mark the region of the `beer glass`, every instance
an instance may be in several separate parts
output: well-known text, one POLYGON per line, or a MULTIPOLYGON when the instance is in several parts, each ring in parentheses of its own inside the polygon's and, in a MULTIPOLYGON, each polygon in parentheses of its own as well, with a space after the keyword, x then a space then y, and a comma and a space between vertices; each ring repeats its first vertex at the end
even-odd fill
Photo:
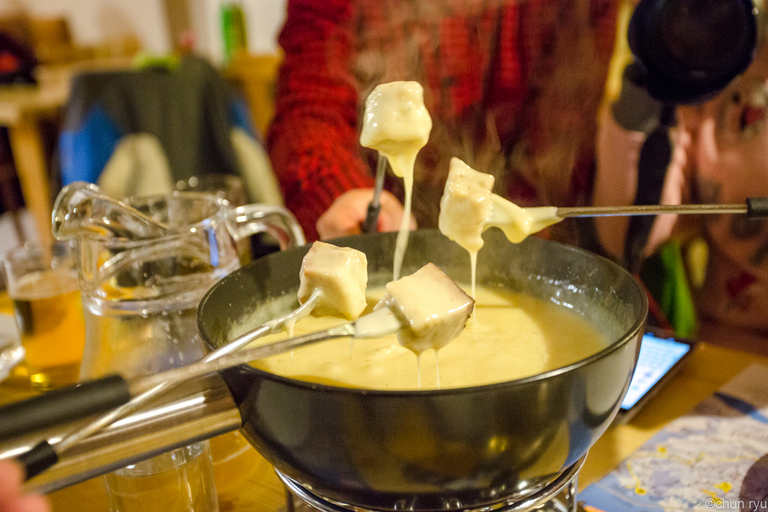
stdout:
POLYGON ((9 295, 12 300, 22 346, 25 352, 25 361, 32 388, 43 391, 77 382, 85 343, 85 331, 74 249, 71 242, 52 242, 48 243, 30 243, 10 250, 0 257, 9 295))

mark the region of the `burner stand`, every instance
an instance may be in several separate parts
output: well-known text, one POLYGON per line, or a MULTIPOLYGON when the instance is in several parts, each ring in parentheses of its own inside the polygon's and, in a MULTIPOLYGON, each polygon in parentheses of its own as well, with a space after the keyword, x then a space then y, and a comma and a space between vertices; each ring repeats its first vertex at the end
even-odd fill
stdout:
MULTIPOLYGON (((504 500, 497 503, 476 508, 459 508, 450 510, 456 512, 526 512, 530 511, 543 512, 584 512, 576 500, 578 472, 586 459, 586 455, 568 468, 551 483, 524 499, 517 501, 504 500)), ((286 503, 285 512, 381 512, 379 511, 366 509, 347 504, 329 500, 314 493, 294 480, 275 470, 286 489, 286 503)))

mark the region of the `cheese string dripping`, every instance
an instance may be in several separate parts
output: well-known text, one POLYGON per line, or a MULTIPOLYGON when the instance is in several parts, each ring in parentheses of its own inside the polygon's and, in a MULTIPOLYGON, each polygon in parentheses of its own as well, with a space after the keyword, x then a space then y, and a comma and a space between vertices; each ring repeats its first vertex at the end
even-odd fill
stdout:
POLYGON ((415 156, 408 169, 404 170, 402 175, 404 180, 404 212, 396 240, 395 253, 393 267, 393 279, 399 279, 405 252, 408 245, 412 204, 413 174, 413 162, 415 162, 415 156))
POLYGON ((446 236, 457 243, 469 253, 471 269, 471 296, 475 297, 477 254, 484 244, 482 233, 490 227, 499 227, 511 242, 520 243, 528 236, 562 220, 557 214, 557 207, 545 207, 523 208, 493 193, 494 176, 474 170, 458 158, 451 158, 449 173, 441 200, 438 224, 439 230, 446 236))
POLYGON ((421 391, 421 352, 417 353, 416 352, 417 364, 417 389, 421 391))
POLYGON ((421 358, 424 351, 433 349, 437 358, 438 351, 462 333, 474 309, 474 300, 468 295, 433 263, 428 263, 416 272, 386 285, 386 294, 374 308, 390 307, 407 328, 401 329, 397 334, 399 344, 414 353, 417 358, 418 387, 421 388, 421 358))
POLYGON ((397 81, 378 85, 371 93, 366 100, 360 141, 361 145, 376 150, 387 158, 394 174, 404 180, 404 212, 396 240, 393 270, 393 280, 399 279, 403 261, 408 242, 410 224, 415 162, 418 153, 427 143, 432 126, 431 118, 423 102, 423 88, 418 82, 397 81))

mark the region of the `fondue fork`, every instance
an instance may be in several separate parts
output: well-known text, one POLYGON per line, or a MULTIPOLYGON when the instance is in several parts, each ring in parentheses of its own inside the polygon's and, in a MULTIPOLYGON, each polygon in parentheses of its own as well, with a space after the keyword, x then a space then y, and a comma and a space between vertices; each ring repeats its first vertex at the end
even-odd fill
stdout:
POLYGON ((384 179, 386 174, 387 160, 385 156, 379 153, 377 164, 377 167, 375 179, 375 184, 373 198, 368 207, 366 218, 363 228, 363 232, 368 233, 372 233, 376 232, 377 224, 381 206, 380 199, 383 188, 384 179))
POLYGON ((294 349, 333 339, 348 337, 358 339, 379 338, 396 333, 406 326, 404 320, 394 312, 391 306, 385 306, 352 322, 348 322, 323 330, 313 332, 279 341, 242 350, 236 353, 228 354, 211 361, 203 361, 157 374, 140 378, 131 381, 131 386, 139 390, 153 387, 168 380, 177 383, 190 379, 287 352, 294 349))
MULTIPOLYGON (((84 439, 92 435, 121 419, 137 411, 153 399, 169 391, 183 380, 175 381, 165 380, 152 387, 143 386, 139 394, 132 393, 126 386, 126 380, 120 376, 111 376, 78 385, 78 391, 70 393, 78 402, 69 401, 67 409, 53 406, 63 402, 67 399, 59 396, 59 390, 39 397, 37 405, 31 405, 16 416, 14 421, 0 425, 0 439, 13 437, 32 430, 39 425, 67 421, 103 411, 109 411, 88 424, 63 437, 56 443, 57 453, 61 454, 84 439), (25 414, 26 410, 35 410, 33 415, 25 414), (49 407, 43 406, 44 400, 49 407)), ((227 344, 210 353, 200 360, 199 364, 210 362, 238 350, 253 341, 266 335, 276 333, 288 323, 293 323, 310 314, 320 299, 321 291, 315 288, 309 298, 298 308, 287 314, 267 322, 255 329, 242 334, 227 344)), ((64 388, 62 393, 69 395, 69 388, 64 388)))
POLYGON ((768 197, 755 197, 746 199, 745 203, 731 204, 707 204, 659 205, 605 206, 579 207, 557 207, 557 216, 562 218, 575 217, 622 216, 672 214, 745 214, 750 218, 761 218, 768 217, 768 197))
POLYGON ((104 408, 121 406, 86 426, 64 437, 57 442, 42 441, 28 451, 17 456, 17 460, 25 467, 27 480, 40 473, 57 462, 60 455, 85 438, 133 411, 150 399, 169 390, 184 381, 286 352, 301 347, 336 338, 377 338, 398 332, 406 324, 387 306, 353 321, 327 329, 235 352, 229 348, 231 344, 243 345, 255 339, 254 333, 266 328, 266 324, 261 328, 237 338, 224 347, 227 351, 215 352, 195 363, 150 376, 128 379, 117 374, 60 389, 34 398, 0 407, 0 417, 10 420, 0 430, 0 439, 8 438, 33 430, 52 403, 65 404, 80 401, 103 398, 110 401, 102 403, 104 408))

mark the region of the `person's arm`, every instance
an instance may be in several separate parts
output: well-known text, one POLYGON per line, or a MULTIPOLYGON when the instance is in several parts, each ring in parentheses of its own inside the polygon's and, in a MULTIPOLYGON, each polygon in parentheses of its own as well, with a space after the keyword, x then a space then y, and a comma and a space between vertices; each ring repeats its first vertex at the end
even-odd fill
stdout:
POLYGON ((357 127, 358 119, 358 86, 350 68, 355 38, 347 27, 351 14, 351 0, 291 0, 288 4, 287 19, 279 39, 285 55, 276 92, 276 113, 268 138, 269 153, 284 194, 287 207, 296 215, 310 241, 317 238, 316 222, 338 196, 351 189, 373 187, 371 172, 361 158, 357 127))
MULTIPOLYGON (((630 67, 625 73, 621 96, 601 117, 597 143, 597 170, 593 193, 593 205, 599 206, 633 205, 637 194, 638 171, 641 149, 648 136, 658 125, 661 105, 650 97, 635 81, 630 67)), ((687 152, 691 138, 681 126, 670 131, 670 139, 672 151, 659 202, 663 204, 681 204, 684 189, 687 152)), ((624 254, 624 245, 630 217, 597 217, 595 221, 598 237, 604 250, 614 258, 621 260, 624 254)), ((672 232, 677 219, 677 215, 662 215, 655 218, 643 252, 645 256, 651 254, 672 232)))

